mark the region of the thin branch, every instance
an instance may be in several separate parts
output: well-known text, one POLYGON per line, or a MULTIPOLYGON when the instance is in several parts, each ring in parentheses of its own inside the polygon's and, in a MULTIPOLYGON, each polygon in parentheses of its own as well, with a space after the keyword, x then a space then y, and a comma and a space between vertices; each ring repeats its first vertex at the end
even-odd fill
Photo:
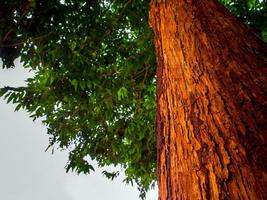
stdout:
POLYGON ((2 88, 0 88, 0 90, 7 90, 5 91, 11 90, 16 92, 20 92, 21 90, 25 90, 28 88, 26 87, 14 87, 6 86, 2 88))
MULTIPOLYGON (((17 23, 16 22, 15 27, 19 27, 18 26, 26 14, 27 14, 30 7, 30 4, 27 4, 25 9, 24 10, 24 11, 17 23)), ((14 32, 14 28, 10 28, 10 29, 6 34, 3 39, 4 42, 12 32, 13 30, 14 32)))
MULTIPOLYGON (((26 43, 27 40, 23 41, 11 44, 5 45, 0 45, 0 47, 10 47, 20 45, 26 43)), ((32 41, 35 41, 46 37, 54 33, 52 32, 46 34, 36 37, 37 38, 32 38, 32 41)))

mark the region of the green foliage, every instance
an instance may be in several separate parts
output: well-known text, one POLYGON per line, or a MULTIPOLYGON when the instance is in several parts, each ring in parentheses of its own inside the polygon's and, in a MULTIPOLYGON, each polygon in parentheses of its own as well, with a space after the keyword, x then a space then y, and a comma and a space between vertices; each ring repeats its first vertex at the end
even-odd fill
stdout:
MULTIPOLYGON (((148 26, 148 4, 140 0, 130 1, 109 1, 105 0, 91 1, 79 1, 37 0, 21 6, 20 1, 13 1, 14 5, 18 4, 17 8, 11 3, 5 1, 6 7, 10 6, 16 20, 21 22, 16 25, 16 38, 9 38, 12 42, 21 43, 22 49, 20 54, 24 67, 34 70, 35 76, 27 80, 27 88, 2 88, 1 93, 7 100, 18 104, 16 110, 22 108, 30 112, 33 119, 43 117, 43 122, 47 127, 47 131, 50 136, 50 148, 57 144, 62 148, 69 150, 69 160, 66 167, 67 171, 73 170, 79 173, 89 173, 93 168, 89 162, 88 156, 92 159, 97 161, 100 167, 108 165, 119 165, 125 168, 126 177, 125 182, 136 182, 143 196, 156 178, 155 174, 156 152, 154 124, 155 104, 155 57, 151 31, 148 26)), ((102 171, 105 176, 112 179, 117 176, 117 173, 102 171)), ((5 67, 10 67, 10 62, 3 61, 5 67)), ((6 34, 6 28, 1 30, 2 34, 6 34)))
MULTIPOLYGON (((89 1, 81 0, 77 1, 71 0, 3 0, 0 4, 0 9, 6 12, 0 12, 0 56, 3 62, 3 67, 12 67, 14 59, 20 56, 24 67, 35 71, 35 76, 27 80, 27 87, 21 87, 17 88, 7 87, 0 89, 0 96, 17 105, 16 110, 26 109, 34 120, 42 117, 44 123, 50 136, 50 149, 57 144, 61 148, 69 151, 69 160, 66 167, 67 171, 73 170, 79 173, 89 173, 93 168, 89 161, 88 157, 97 161, 100 167, 110 165, 121 165, 125 170, 126 176, 125 183, 137 183, 141 197, 145 198, 145 192, 155 183, 156 177, 155 171, 156 165, 156 144, 154 123, 155 119, 155 59, 153 43, 153 36, 148 25, 148 15, 149 5, 148 1, 138 0, 101 0, 89 1)), ((241 19, 258 31, 266 41, 266 5, 262 1, 250 0, 246 1, 222 0, 225 5, 241 19)), ((118 176, 118 172, 103 171, 103 175, 112 179, 118 176)))
POLYGON ((240 19, 251 27, 255 32, 259 34, 264 41, 267 42, 267 4, 266 0, 220 0, 226 7, 240 19))

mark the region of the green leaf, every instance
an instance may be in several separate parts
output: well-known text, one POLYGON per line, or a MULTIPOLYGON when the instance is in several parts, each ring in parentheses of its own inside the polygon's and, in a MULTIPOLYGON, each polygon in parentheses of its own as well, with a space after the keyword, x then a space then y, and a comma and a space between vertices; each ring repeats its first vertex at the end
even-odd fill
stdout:
POLYGON ((22 106, 22 104, 18 104, 15 109, 15 111, 18 111, 22 106))
POLYGON ((81 81, 79 84, 81 89, 84 90, 85 90, 86 85, 85 81, 81 81))
POLYGON ((7 103, 10 103, 13 99, 14 101, 15 95, 15 93, 11 93, 7 100, 7 103))
POLYGON ((0 97, 4 96, 8 91, 6 88, 0 88, 0 97))
POLYGON ((127 97, 128 93, 127 89, 124 87, 122 87, 118 90, 117 95, 118 99, 121 100, 127 97))
POLYGON ((77 91, 78 85, 78 81, 75 79, 74 78, 71 82, 71 85, 73 85, 75 90, 76 91, 77 91))
POLYGON ((102 174, 107 177, 107 178, 112 180, 117 177, 118 177, 119 173, 118 171, 116 172, 109 172, 105 170, 101 172, 103 173, 102 174))

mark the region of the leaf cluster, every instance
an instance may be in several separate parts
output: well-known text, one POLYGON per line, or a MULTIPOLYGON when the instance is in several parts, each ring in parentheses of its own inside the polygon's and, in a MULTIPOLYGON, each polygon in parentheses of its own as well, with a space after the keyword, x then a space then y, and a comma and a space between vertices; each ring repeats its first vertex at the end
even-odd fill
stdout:
MULTIPOLYGON (((97 161, 100 167, 108 165, 121 165, 125 170, 126 182, 131 183, 136 182, 143 196, 145 191, 149 188, 155 179, 156 150, 154 129, 155 99, 155 57, 151 31, 148 26, 148 8, 149 4, 142 1, 108 1, 104 0, 92 1, 77 1, 38 0, 28 1, 28 5, 20 5, 22 11, 11 8, 14 16, 13 21, 21 21, 16 27, 16 37, 12 38, 12 42, 19 43, 22 47, 20 54, 23 66, 35 72, 34 77, 27 80, 27 88, 2 88, 2 93, 7 100, 18 104, 16 110, 22 108, 30 112, 33 119, 42 118, 50 138, 50 147, 53 148, 57 144, 60 148, 69 150, 69 160, 66 167, 67 171, 73 170, 79 173, 89 173, 94 167, 89 163, 89 158, 97 161)), ((10 60, 3 59, 4 66, 11 67, 10 60)), ((103 174, 112 179, 112 173, 104 171, 103 174)), ((7 34, 7 24, 1 33, 7 34)))

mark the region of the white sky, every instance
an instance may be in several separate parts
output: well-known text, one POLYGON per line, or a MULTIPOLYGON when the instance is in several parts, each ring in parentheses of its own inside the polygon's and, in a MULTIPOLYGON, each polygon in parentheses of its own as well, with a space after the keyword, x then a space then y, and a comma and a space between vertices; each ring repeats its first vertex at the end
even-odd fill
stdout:
MULTIPOLYGON (((15 105, 7 104, 0 98, 0 199, 7 200, 138 200, 139 193, 136 187, 128 186, 121 182, 123 178, 119 178, 111 181, 102 176, 101 172, 96 170, 96 172, 89 175, 77 175, 73 173, 65 173, 64 167, 67 160, 67 152, 57 151, 52 155, 50 152, 45 152, 48 142, 48 138, 45 127, 39 121, 33 122, 25 111, 14 112, 15 105)), ((30 74, 19 66, 14 69, 4 70, 0 68, 0 87, 7 86, 19 86, 24 85, 24 81, 30 74)), ((154 190, 148 193, 147 200, 157 200, 157 191, 154 190)), ((0 62, 0 67, 3 65, 0 62)))

